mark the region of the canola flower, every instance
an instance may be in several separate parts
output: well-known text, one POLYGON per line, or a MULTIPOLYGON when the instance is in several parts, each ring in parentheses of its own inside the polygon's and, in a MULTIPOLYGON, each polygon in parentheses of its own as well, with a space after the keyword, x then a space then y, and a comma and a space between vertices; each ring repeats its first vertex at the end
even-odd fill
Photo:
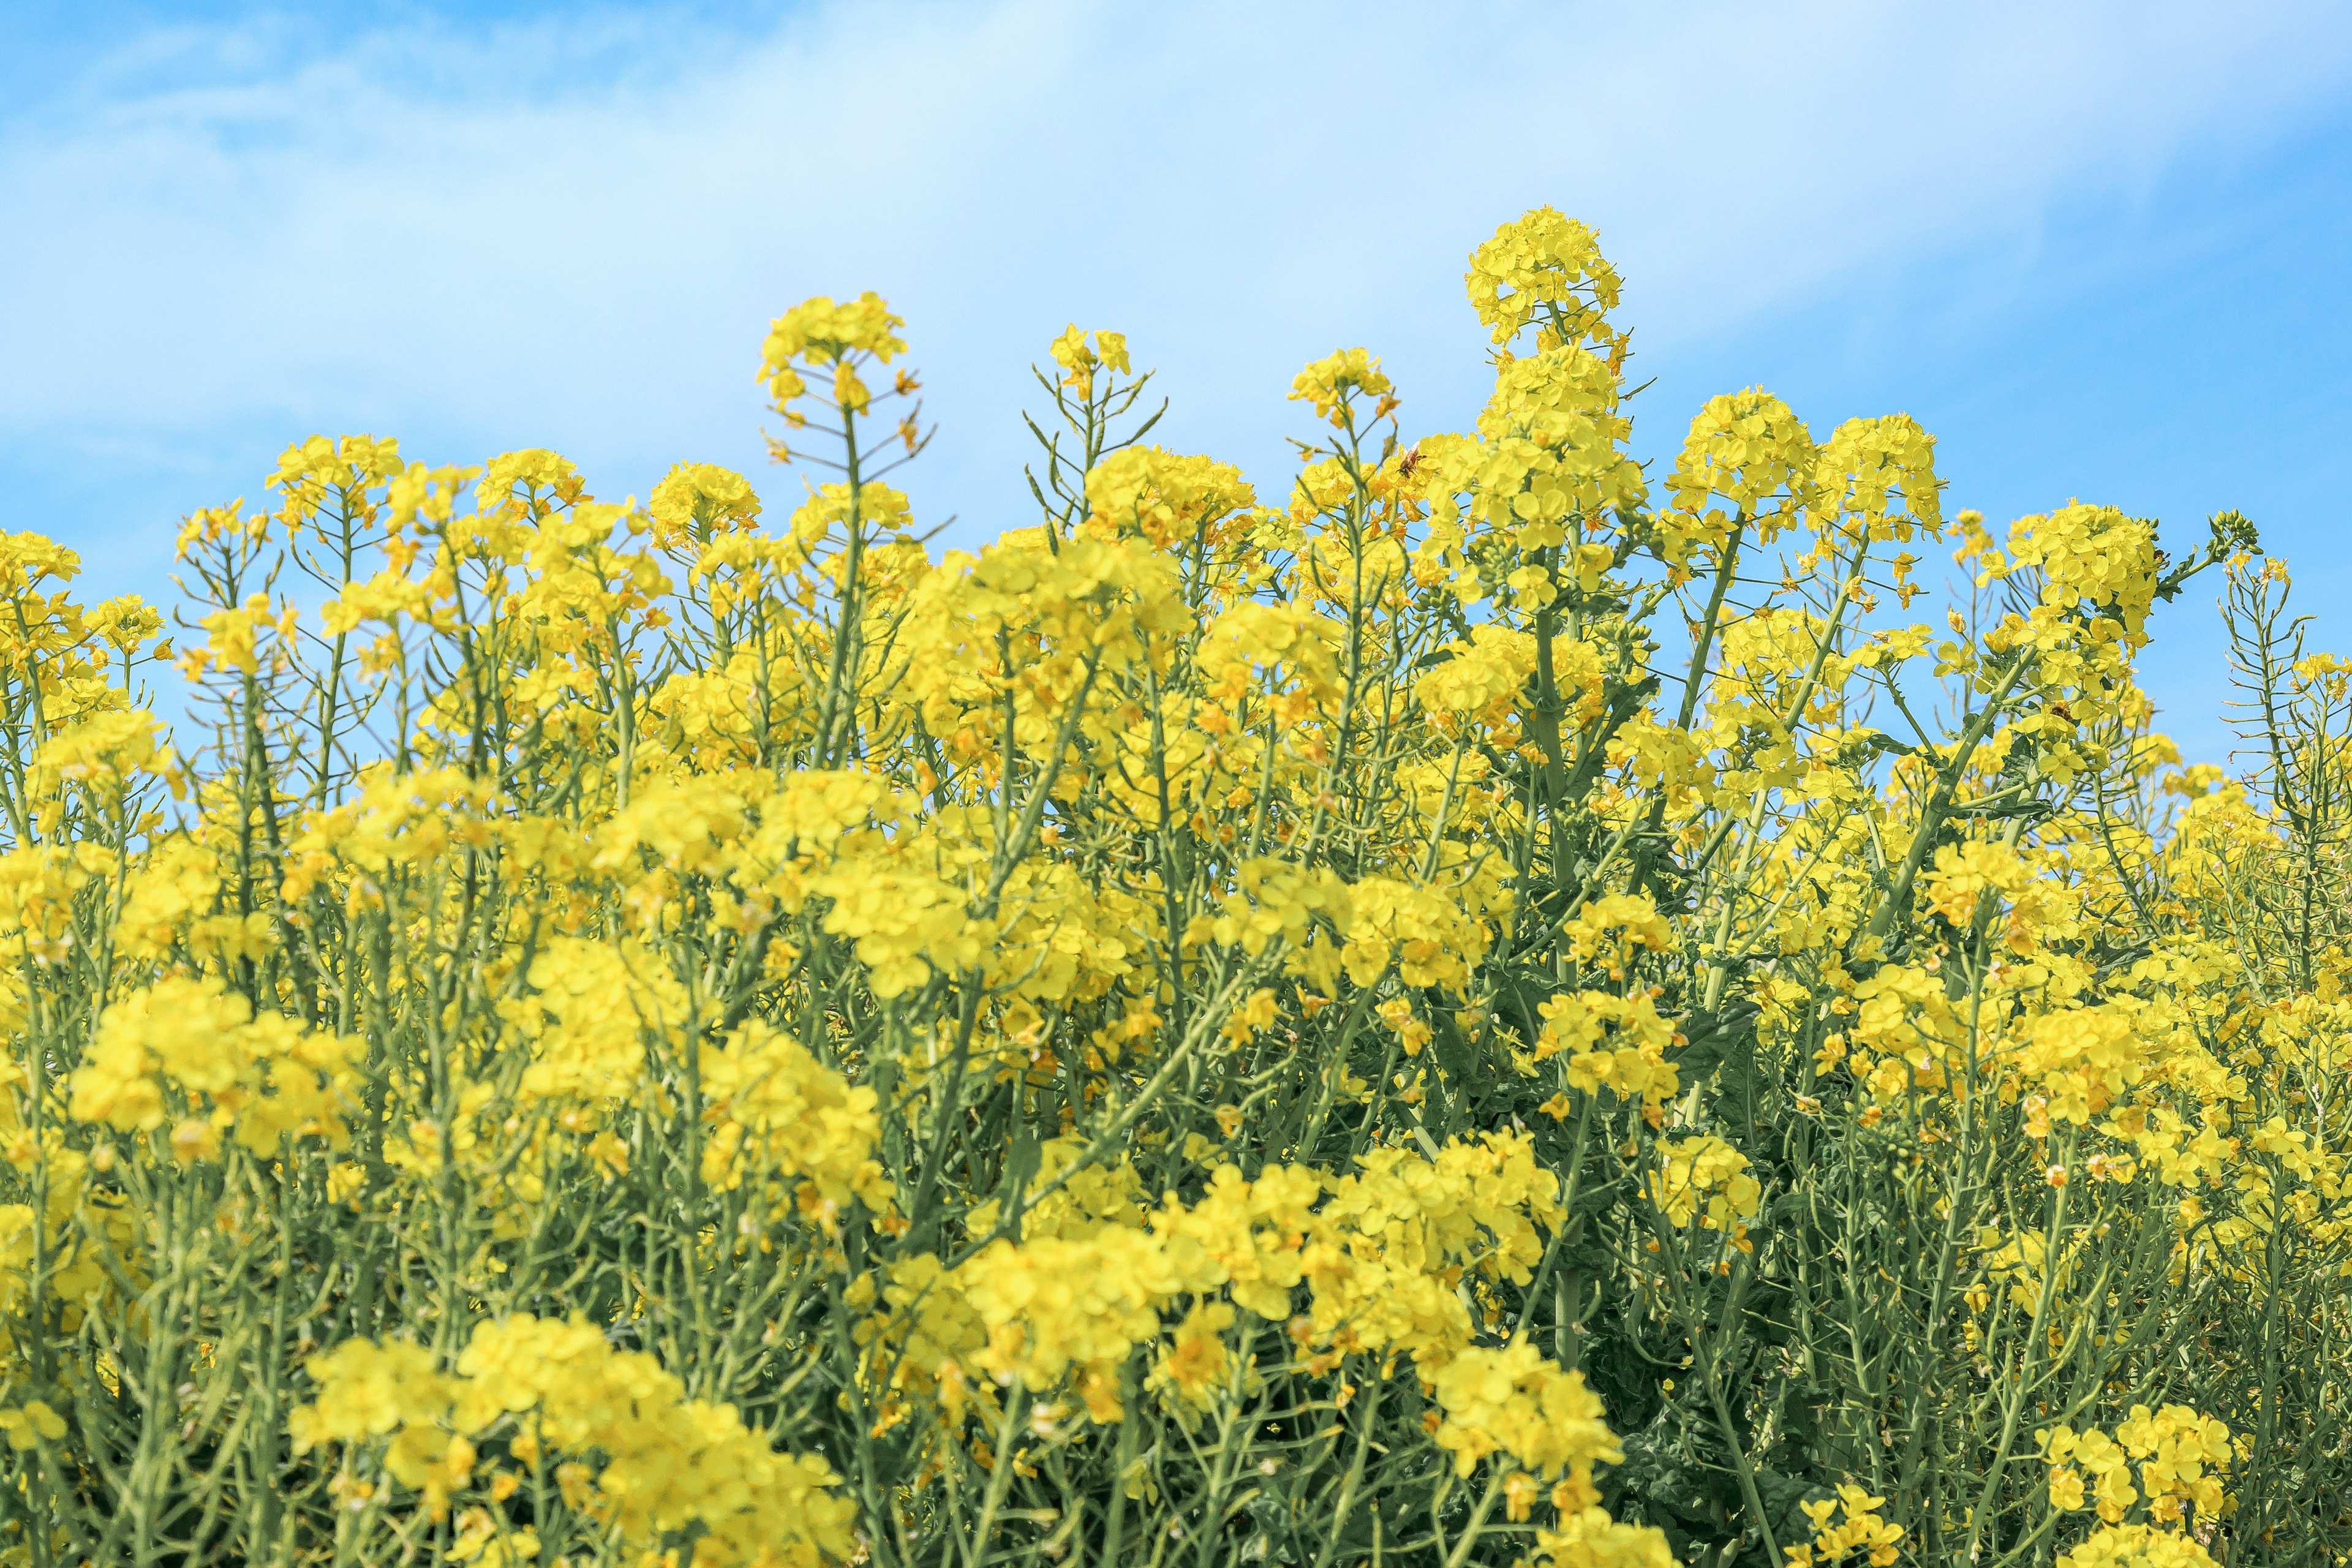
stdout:
POLYGON ((777 417, 772 480, 687 461, 616 505, 545 449, 436 468, 373 437, 308 437, 268 477, 269 504, 194 511, 177 534, 185 604, 77 603, 73 552, 31 533, 0 537, 0 1011, 11 1045, 0 1079, 0 1563, 381 1564, 1486 1563, 1591 1567, 2332 1563, 2347 1543, 2345 1046, 2347 671, 2285 615, 2286 575, 2233 513, 2178 560, 2147 521, 2073 500, 2006 531, 1945 507, 1932 437, 1900 414, 1816 431, 1760 387, 1710 399, 1662 472, 1636 463, 1622 281, 1589 227, 1538 208, 1475 248, 1466 282, 1496 374, 1472 430, 1408 435, 1407 397, 1369 348, 1344 347, 1298 372, 1301 464, 1268 500, 1232 464, 1153 447, 1138 346, 1074 323, 1044 349, 1034 521, 971 551, 938 551, 894 475, 925 443, 908 327, 875 294, 812 299, 774 321, 756 365, 777 417), (2179 762, 2132 679, 2155 605, 2218 570, 2261 750, 2249 777, 2179 762), (165 731, 148 688, 167 663, 198 691, 197 720, 165 731))

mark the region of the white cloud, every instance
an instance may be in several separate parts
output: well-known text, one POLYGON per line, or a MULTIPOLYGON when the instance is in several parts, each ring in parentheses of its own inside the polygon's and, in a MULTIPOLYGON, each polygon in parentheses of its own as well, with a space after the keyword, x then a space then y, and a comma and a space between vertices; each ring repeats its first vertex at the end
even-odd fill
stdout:
POLYGON ((1657 355, 1904 259, 1979 245, 2029 248, 2052 205, 2088 192, 2130 195, 2181 159, 2252 151, 2340 97, 2352 77, 2352 35, 2325 5, 1272 5, 1214 0, 1150 9, 1032 0, 1002 5, 832 5, 722 47, 607 18, 584 33, 551 25, 381 33, 270 71, 235 30, 165 40, 240 64, 211 86, 103 90, 0 134, 0 437, 155 444, 254 424, 427 433, 436 460, 540 443, 578 454, 601 483, 642 489, 671 456, 754 458, 752 358, 764 319, 807 294, 880 288, 904 314, 945 431, 919 483, 927 510, 1002 523, 1019 491, 1025 365, 1066 320, 1125 327, 1178 401, 1171 439, 1270 466, 1289 374, 1303 359, 1358 341, 1383 353, 1420 420, 1457 424, 1475 403, 1482 344, 1458 292, 1465 253, 1498 222, 1542 201, 1589 219, 1632 280, 1628 313, 1657 355))

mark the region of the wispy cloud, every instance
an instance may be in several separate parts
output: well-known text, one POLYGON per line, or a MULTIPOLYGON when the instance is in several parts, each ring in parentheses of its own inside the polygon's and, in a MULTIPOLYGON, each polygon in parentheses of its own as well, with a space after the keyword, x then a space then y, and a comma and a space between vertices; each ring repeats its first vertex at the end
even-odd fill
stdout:
POLYGON ((793 14, 754 37, 621 12, 467 27, 427 21, 335 42, 251 22, 134 37, 83 84, 0 132, 0 447, 198 475, 213 455, 324 428, 373 428, 448 461, 520 444, 561 446, 612 489, 642 489, 673 456, 756 461, 751 356, 764 319, 807 294, 878 288, 903 311, 944 431, 918 483, 926 509, 997 526, 1015 510, 1027 363, 1067 320, 1126 327, 1177 401, 1171 439, 1239 457, 1273 479, 1287 376, 1303 359, 1358 341, 1383 352, 1423 423, 1460 424, 1479 395, 1482 349, 1458 288, 1465 252, 1496 223, 1543 201, 1588 218, 1633 281, 1627 311, 1659 358, 1909 258, 2030 250, 2054 205, 2087 192, 2126 198, 2179 160, 2258 147, 2342 98, 2352 80, 2352 36, 2326 5, 1269 5, 1225 0, 1150 8, 1024 0, 995 5, 836 4, 793 14))

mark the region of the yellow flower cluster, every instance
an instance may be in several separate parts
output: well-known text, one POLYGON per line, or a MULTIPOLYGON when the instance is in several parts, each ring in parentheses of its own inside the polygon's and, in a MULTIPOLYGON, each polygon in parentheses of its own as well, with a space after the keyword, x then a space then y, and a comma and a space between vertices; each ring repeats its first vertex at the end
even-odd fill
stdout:
POLYGON ((71 1074, 70 1115, 124 1132, 157 1133, 169 1123, 168 1147, 181 1161, 216 1160, 225 1135, 261 1157, 277 1154, 283 1140, 316 1137, 333 1149, 348 1144, 347 1116, 357 1110, 359 1054, 355 1042, 274 1014, 255 1016, 247 1001, 212 980, 173 978, 117 1002, 100 1017, 84 1063, 71 1074))
MULTIPOLYGON (((1259 1320, 1295 1322, 1302 1345, 1342 1353, 1406 1354, 1433 1373, 1468 1349, 1474 1331, 1456 1289, 1465 1275, 1525 1283, 1543 1252, 1540 1230, 1558 1225, 1557 1178, 1538 1168, 1528 1139, 1491 1134, 1476 1142, 1448 1145, 1432 1161, 1394 1149, 1370 1152, 1360 1172, 1331 1181, 1299 1167, 1273 1167, 1248 1181, 1231 1164, 1214 1170, 1199 1202, 1140 1212, 1129 1184, 1075 1165, 1078 1152, 1065 1141, 1046 1165, 1064 1184, 1039 1201, 1042 1220, 1021 1243, 1000 1237, 951 1272, 901 1267, 888 1292, 905 1314, 893 1319, 887 1335, 923 1381, 961 1389, 979 1372, 1042 1394, 1070 1376, 1096 1420, 1118 1419, 1116 1370, 1136 1346, 1160 1338, 1162 1310, 1181 1299, 1222 1292, 1259 1320)), ((1225 1363, 1208 1340, 1234 1321, 1210 1305, 1196 1305, 1182 1321, 1161 1378, 1192 1396, 1225 1363)))
POLYGON ((1759 542, 1769 542, 1807 505, 1818 454, 1809 431, 1783 402, 1759 389, 1713 397, 1696 417, 1666 487, 1678 514, 1673 545, 1676 562, 1699 540, 1718 550, 1736 521, 1756 523, 1759 542), (1729 504, 1730 513, 1710 508, 1715 500, 1729 504))
POLYGON ((1498 1350, 1467 1350, 1437 1371, 1431 1381, 1445 1420, 1435 1434, 1438 1446, 1453 1454, 1456 1474, 1466 1476, 1489 1454, 1500 1452, 1539 1477, 1549 1479, 1566 1474, 1576 1503, 1560 1502, 1561 1508, 1591 1506, 1590 1473, 1593 1464, 1621 1462, 1623 1452, 1601 1418, 1603 1407, 1578 1373, 1556 1367, 1523 1342, 1498 1350))
MULTIPOLYGON (((1290 397, 1309 401, 1318 417, 1342 426, 1353 421, 1354 397, 1360 395, 1386 399, 1392 387, 1389 378, 1379 371, 1378 361, 1360 347, 1339 351, 1308 365, 1295 377, 1290 397)), ((1383 413, 1390 404, 1382 403, 1383 413)))
MULTIPOLYGON (((529 1483, 533 1498, 561 1500, 561 1514, 514 1524, 495 1501, 476 1506, 517 1561, 530 1561, 542 1546, 554 1551, 569 1513, 585 1533, 613 1530, 625 1544, 649 1548, 680 1529, 694 1529, 698 1555, 719 1563, 809 1568, 848 1553, 853 1511, 824 1458, 777 1454, 727 1405, 687 1398, 682 1382, 645 1353, 615 1352, 595 1326, 518 1316, 477 1328, 450 1376, 436 1372, 433 1356, 415 1345, 352 1340, 310 1363, 319 1397, 293 1413, 289 1426, 297 1453, 330 1443, 356 1447, 384 1439, 384 1471, 402 1487, 421 1492, 433 1518, 446 1518, 454 1498, 475 1489, 502 1501, 529 1483), (514 1466, 484 1475, 483 1445, 498 1438, 514 1466)), ((362 1509, 382 1500, 357 1494, 362 1509)))
POLYGON ((2208 1523, 2221 1515, 2227 1500, 2221 1483, 2236 1456, 2227 1425, 2184 1406, 2168 1405, 2158 1411, 2137 1405, 2110 1435, 2095 1427, 2079 1432, 2064 1426, 2035 1434, 2050 1468, 2049 1496, 2053 1507, 2070 1510, 2093 1509, 2111 1526, 2145 1498, 2148 1517, 2158 1524, 2181 1526, 2191 1518, 2208 1523), (2140 1487, 2132 1484, 2136 1462, 2140 1487))
POLYGON ((1050 357, 1065 371, 1065 384, 1082 389, 1088 385, 1097 367, 1120 375, 1130 374, 1130 367, 1125 334, 1108 331, 1084 331, 1073 323, 1049 345, 1050 357))
POLYGON ((1498 345, 1507 343, 1532 321, 1540 321, 1560 342, 1575 342, 1601 329, 1605 312, 1617 307, 1622 285, 1619 275, 1601 255, 1592 230, 1549 207, 1540 207, 1501 227, 1474 252, 1465 282, 1473 306, 1498 345))
POLYGON ((2057 1556, 2059 1568, 2208 1568, 2215 1561, 2200 1542, 2187 1534, 2143 1524, 2104 1526, 2079 1544, 2057 1556))
POLYGON ((1813 1528, 1813 1540, 1785 1549, 1790 1568, 1807 1568, 1838 1563, 1857 1552, 1866 1554, 1872 1568, 1889 1568, 1898 1560, 1905 1527, 1884 1520, 1878 1512, 1888 1500, 1850 1482, 1839 1485, 1835 1498, 1805 1502, 1801 1509, 1813 1528))
POLYGON ((1627 998, 1599 991, 1554 997, 1538 1008, 1545 1025, 1535 1052, 1537 1059, 1568 1052, 1565 1076, 1570 1087, 1589 1093, 1606 1088, 1625 1100, 1641 1099, 1655 1105, 1672 1097, 1680 1089, 1677 1069, 1664 1056, 1674 1035, 1670 1022, 1657 1013, 1654 1000, 1645 994, 1627 998))
POLYGON ((1741 1221, 1753 1217, 1760 1202, 1761 1185, 1748 1171, 1748 1159, 1717 1137, 1700 1135, 1663 1142, 1658 1147, 1659 1168, 1650 1177, 1652 1202, 1667 1223, 1681 1227, 1696 1222, 1706 1229, 1734 1231, 1741 1221))

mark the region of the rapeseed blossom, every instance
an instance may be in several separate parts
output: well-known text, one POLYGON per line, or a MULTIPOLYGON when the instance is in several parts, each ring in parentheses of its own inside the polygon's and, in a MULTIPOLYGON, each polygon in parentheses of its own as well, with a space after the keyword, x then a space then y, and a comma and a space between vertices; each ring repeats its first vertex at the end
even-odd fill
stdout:
POLYGON ((1413 434, 1378 354, 1350 346, 1297 373, 1298 469, 1264 494, 1232 463, 1157 447, 1128 338, 1073 324, 1042 349, 1034 516, 972 550, 945 552, 897 471, 925 442, 908 327, 878 295, 814 298, 776 317, 757 357, 782 477, 682 462, 619 503, 547 448, 433 468, 375 436, 305 438, 268 476, 268 504, 196 510, 177 534, 185 605, 78 604, 74 553, 31 533, 0 537, 0 1016, 12 1045, 0 1074, 0 1562, 920 1564, 945 1561, 1545 1563, 1982 1562, 2026 1552, 2071 1564, 2307 1559, 2339 1490, 2352 1213, 2337 1079, 2352 1032, 2341 814, 2352 721, 2343 661, 2293 642, 2284 575, 2232 513, 2179 559, 2145 520, 2073 501, 2009 529, 1946 507, 1933 437, 1902 414, 1814 429, 1762 387, 1709 399, 1655 472, 1635 460, 1621 280, 1591 228, 1539 207, 1475 248, 1466 280, 1495 381, 1469 431, 1413 434), (2255 777, 2182 763, 2132 678, 2155 605, 2215 566, 2269 725, 2255 777), (164 729, 148 687, 167 664, 193 684, 203 724, 164 729), (1961 596, 1910 619, 1943 550, 1966 576, 1961 596))

